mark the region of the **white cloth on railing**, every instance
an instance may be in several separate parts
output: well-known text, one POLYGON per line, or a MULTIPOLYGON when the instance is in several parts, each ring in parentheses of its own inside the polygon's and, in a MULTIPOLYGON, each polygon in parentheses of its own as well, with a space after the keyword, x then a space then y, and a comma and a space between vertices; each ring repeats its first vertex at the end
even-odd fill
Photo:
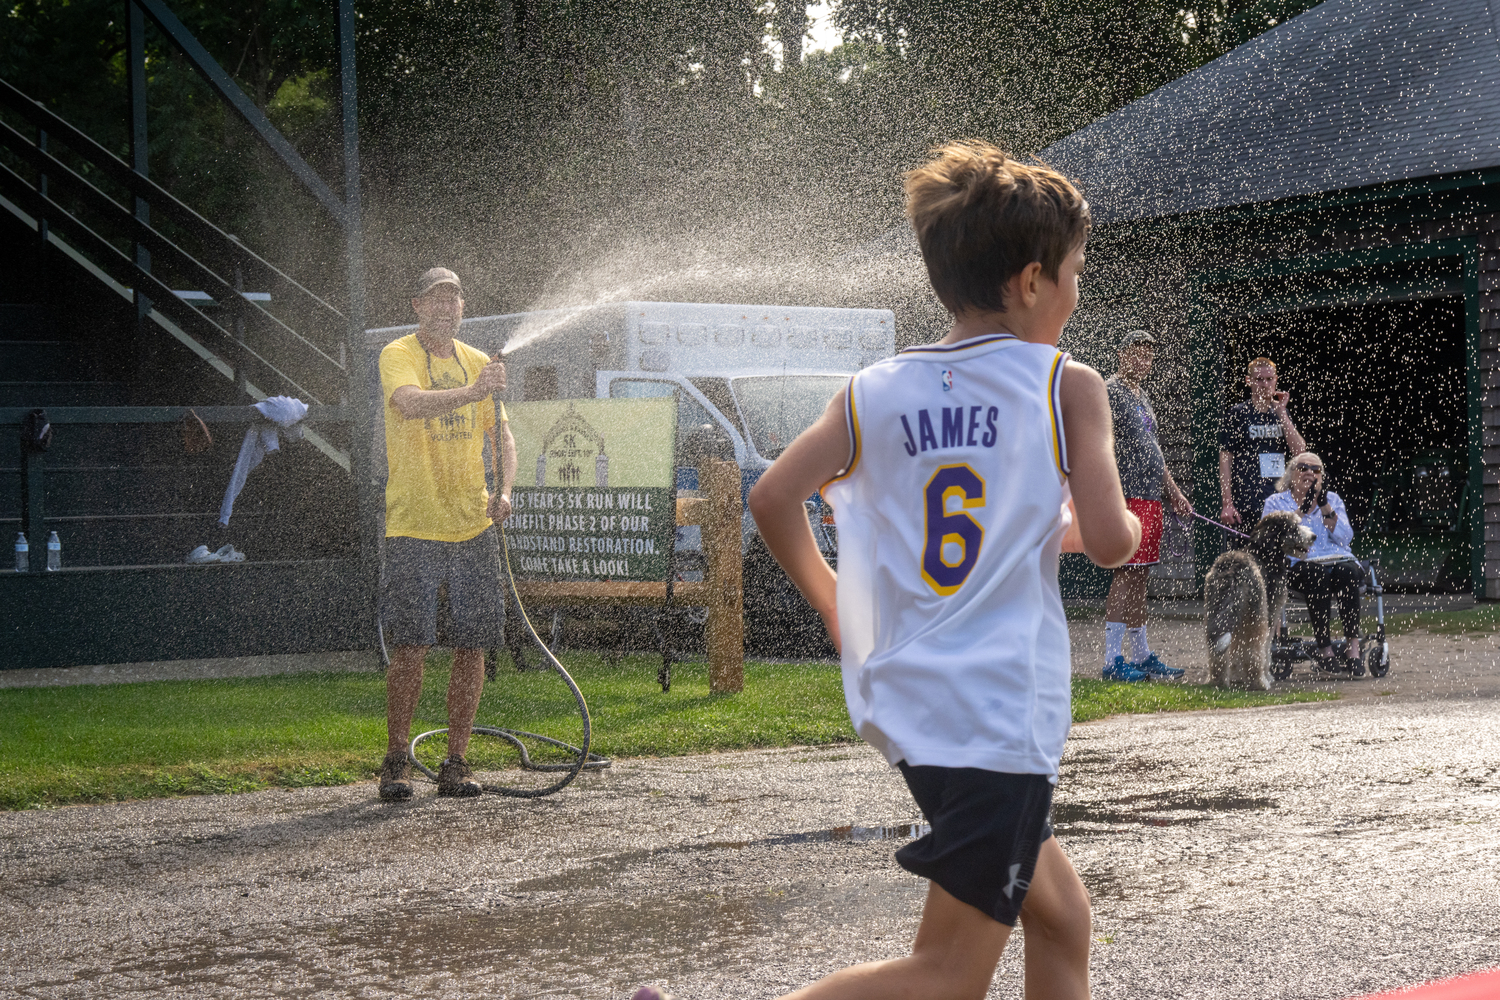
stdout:
POLYGON ((249 474, 262 463, 268 453, 279 450, 282 435, 289 441, 301 440, 303 433, 301 422, 309 411, 306 403, 292 397, 273 396, 253 405, 263 419, 256 419, 247 430, 222 503, 219 522, 227 527, 231 517, 234 503, 244 487, 249 474))

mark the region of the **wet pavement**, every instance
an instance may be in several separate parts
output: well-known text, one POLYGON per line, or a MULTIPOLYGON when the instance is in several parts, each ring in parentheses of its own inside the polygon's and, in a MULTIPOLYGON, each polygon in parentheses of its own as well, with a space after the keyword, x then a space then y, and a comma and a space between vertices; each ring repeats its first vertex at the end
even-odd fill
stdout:
MULTIPOLYGON (((642 981, 665 980, 680 998, 769 998, 847 963, 905 954, 920 911, 924 885, 894 866, 892 853, 921 822, 897 775, 864 745, 620 762, 548 800, 437 800, 427 785, 412 804, 383 806, 369 784, 0 814, 0 997, 625 997, 642 981)), ((1500 696, 1494 639, 1409 636, 1389 682, 1341 681, 1342 702, 1252 710, 1120 717, 1074 727, 1054 814, 1059 838, 1090 888, 1095 904, 1095 997, 1340 998, 1500 964, 1500 696)), ((991 996, 1020 996, 1020 936, 1003 960, 991 996)))

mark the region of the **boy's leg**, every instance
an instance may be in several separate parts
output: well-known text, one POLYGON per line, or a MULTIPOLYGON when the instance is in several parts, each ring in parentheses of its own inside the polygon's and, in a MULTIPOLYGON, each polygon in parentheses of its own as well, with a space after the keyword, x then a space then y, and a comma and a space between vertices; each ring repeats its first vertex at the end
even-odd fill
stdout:
POLYGON ((931 884, 911 956, 900 959, 868 963, 844 969, 789 995, 783 1000, 979 1000, 984 997, 1012 928, 957 899, 935 883, 931 884))
POLYGON ((1024 929, 1024 994, 1027 1000, 1086 1000, 1089 996, 1089 956, 1092 925, 1088 893, 1066 855, 1055 838, 1050 838, 1041 845, 1034 874, 1021 908, 1021 922, 1024 929))

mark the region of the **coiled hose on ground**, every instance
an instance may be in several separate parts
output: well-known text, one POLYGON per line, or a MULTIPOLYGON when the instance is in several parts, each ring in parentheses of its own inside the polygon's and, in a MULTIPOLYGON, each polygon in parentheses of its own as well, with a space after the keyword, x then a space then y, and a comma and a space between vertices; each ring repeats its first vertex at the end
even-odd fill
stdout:
MULTIPOLYGON (((546 772, 563 772, 561 778, 553 784, 537 789, 517 788, 488 784, 481 785, 485 792, 512 797, 537 798, 553 794, 568 786, 584 769, 601 769, 611 766, 612 760, 591 752, 591 719, 585 699, 574 680, 540 636, 529 618, 516 588, 509 555, 506 533, 502 524, 499 529, 503 567, 508 585, 527 631, 545 656, 550 666, 560 677, 574 696, 582 721, 582 746, 575 746, 548 736, 509 728, 476 725, 472 726, 472 733, 497 737, 511 743, 518 751, 522 767, 528 770, 546 772), (536 740, 576 755, 574 761, 567 763, 542 764, 531 762, 524 739, 536 740)), ((426 739, 449 732, 444 728, 421 733, 412 740, 407 753, 413 765, 435 783, 438 774, 423 764, 417 757, 417 746, 426 739)))

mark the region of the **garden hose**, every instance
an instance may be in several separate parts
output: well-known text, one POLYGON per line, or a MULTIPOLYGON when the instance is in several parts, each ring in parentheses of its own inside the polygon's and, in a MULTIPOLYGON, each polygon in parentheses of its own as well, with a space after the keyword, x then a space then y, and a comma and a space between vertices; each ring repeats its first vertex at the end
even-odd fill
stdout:
MULTIPOLYGON (((540 734, 506 728, 476 725, 472 727, 472 733, 502 738, 518 750, 522 767, 528 770, 548 772, 566 772, 556 783, 539 789, 522 789, 486 784, 481 785, 485 792, 513 797, 536 798, 556 793, 568 785, 585 769, 601 769, 611 766, 612 760, 591 752, 591 719, 584 696, 563 665, 541 638, 528 616, 516 587, 510 560, 506 533, 503 524, 499 528, 503 565, 507 581, 525 627, 545 656, 551 667, 562 679, 574 696, 582 720, 583 732, 581 748, 540 734), (531 761, 523 739, 535 740, 577 755, 571 763, 538 764, 531 761)), ((430 779, 436 782, 438 774, 422 764, 416 754, 418 745, 425 739, 449 732, 444 728, 421 733, 412 740, 408 752, 412 764, 430 779)))

